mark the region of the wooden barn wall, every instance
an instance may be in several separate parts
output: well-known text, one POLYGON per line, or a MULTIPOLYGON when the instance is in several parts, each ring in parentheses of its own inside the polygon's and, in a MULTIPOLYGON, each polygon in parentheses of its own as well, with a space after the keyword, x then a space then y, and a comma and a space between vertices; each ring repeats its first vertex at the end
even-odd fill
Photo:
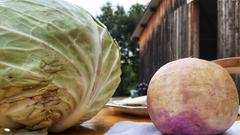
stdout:
MULTIPOLYGON (((240 56, 240 0, 218 0, 218 47, 218 58, 223 58, 227 57, 240 56)), ((233 77, 237 85, 239 91, 240 89, 240 75, 234 75, 233 77)))
POLYGON ((221 58, 235 56, 240 56, 240 11, 240 0, 218 0, 218 20, 219 24, 218 29, 218 57, 221 58))
POLYGON ((171 1, 169 0, 163 0, 160 5, 161 9, 157 12, 163 12, 166 14, 160 13, 155 13, 163 15, 154 26, 148 26, 156 28, 152 31, 145 31, 144 39, 142 36, 141 38, 145 40, 140 43, 140 55, 141 59, 140 66, 140 81, 149 82, 154 73, 163 65, 170 61, 185 57, 193 56, 198 58, 198 43, 199 45, 198 36, 199 32, 198 31, 198 10, 196 1, 189 4, 186 3, 186 0, 172 0, 170 4, 165 1, 171 1), (164 3, 166 3, 166 7, 164 7, 164 3))

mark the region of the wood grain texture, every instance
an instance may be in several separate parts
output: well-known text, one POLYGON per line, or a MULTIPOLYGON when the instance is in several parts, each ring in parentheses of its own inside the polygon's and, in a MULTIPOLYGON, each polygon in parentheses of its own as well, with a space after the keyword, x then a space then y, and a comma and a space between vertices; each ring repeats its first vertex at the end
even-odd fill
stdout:
POLYGON ((150 118, 148 117, 143 117, 132 115, 126 114, 122 112, 117 111, 113 108, 104 108, 92 119, 82 124, 71 128, 63 132, 55 134, 53 133, 48 134, 51 135, 102 135, 106 132, 116 123, 122 121, 144 122, 151 122, 150 118))
POLYGON ((234 74, 240 74, 240 57, 231 57, 227 58, 219 59, 212 61, 215 63, 220 65, 228 71, 229 73, 234 74))
MULTIPOLYGON (((200 31, 200 27, 199 23, 200 19, 200 5, 199 1, 195 0, 189 3, 186 2, 186 0, 161 0, 160 4, 156 12, 151 19, 147 27, 140 38, 139 45, 140 43, 140 59, 141 63, 140 68, 140 77, 139 81, 149 82, 154 73, 162 66, 167 63, 174 60, 181 58, 188 57, 199 57, 199 53, 200 49, 199 45, 200 31)), ((218 32, 217 43, 217 57, 220 58, 233 57, 240 56, 240 0, 218 0, 217 3, 218 32)), ((233 75, 234 80, 238 84, 240 84, 240 75, 233 75)), ((237 87, 240 88, 240 85, 237 87)))
POLYGON ((218 58, 223 58, 230 57, 239 56, 240 52, 239 48, 240 32, 239 26, 240 24, 240 5, 238 0, 221 0, 219 1, 218 2, 218 58))
POLYGON ((140 81, 143 82, 143 81, 148 83, 156 71, 162 66, 168 62, 181 58, 188 57, 198 57, 199 53, 198 51, 199 45, 199 16, 198 1, 193 1, 187 5, 186 0, 162 0, 160 4, 159 8, 148 25, 149 27, 156 29, 151 29, 146 28, 144 33, 140 39, 139 44, 140 42, 140 73, 140 81), (160 15, 157 19, 155 15, 160 15), (141 40, 142 37, 145 40, 141 40), (149 26, 151 25, 156 25, 154 26, 149 26))

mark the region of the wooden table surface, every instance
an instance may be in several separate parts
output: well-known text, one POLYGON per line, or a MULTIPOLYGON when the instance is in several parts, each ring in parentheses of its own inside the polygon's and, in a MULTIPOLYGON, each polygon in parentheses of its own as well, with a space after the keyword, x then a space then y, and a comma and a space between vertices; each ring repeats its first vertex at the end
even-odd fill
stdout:
POLYGON ((49 134, 52 135, 101 135, 108 131, 113 125, 114 124, 121 121, 125 121, 144 122, 151 122, 150 118, 145 116, 140 116, 132 115, 117 111, 116 109, 110 108, 104 108, 92 119, 78 126, 73 127, 61 133, 55 134, 49 134))
MULTIPOLYGON (((92 119, 78 126, 73 127, 61 133, 55 134, 51 134, 50 132, 50 135, 102 135, 106 132, 116 123, 121 121, 125 121, 144 122, 151 122, 150 118, 148 117, 131 115, 124 113, 112 108, 104 108, 92 119)), ((240 120, 240 114, 238 117, 238 120, 240 120)))

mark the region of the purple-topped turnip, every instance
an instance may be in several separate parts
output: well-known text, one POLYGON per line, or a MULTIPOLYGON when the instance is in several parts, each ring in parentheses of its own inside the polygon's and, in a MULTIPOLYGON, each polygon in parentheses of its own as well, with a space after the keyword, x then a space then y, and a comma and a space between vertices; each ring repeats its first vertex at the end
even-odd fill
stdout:
POLYGON ((228 72, 220 66, 211 62, 194 58, 185 58, 168 63, 159 69, 152 78, 149 84, 147 97, 148 109, 149 114, 155 126, 164 134, 179 135, 212 135, 221 133, 225 131, 233 124, 236 119, 238 111, 238 105, 239 101, 236 86, 228 72))

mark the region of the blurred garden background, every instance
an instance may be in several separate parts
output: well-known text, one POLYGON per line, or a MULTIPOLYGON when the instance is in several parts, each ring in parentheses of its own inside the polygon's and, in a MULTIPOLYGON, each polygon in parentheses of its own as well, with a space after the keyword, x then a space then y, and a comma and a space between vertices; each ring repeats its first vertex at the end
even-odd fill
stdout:
POLYGON ((122 71, 122 80, 115 94, 115 96, 128 96, 130 95, 130 91, 139 88, 138 85, 139 54, 139 47, 136 41, 132 40, 131 36, 143 13, 145 11, 146 5, 140 4, 138 3, 134 4, 126 11, 122 5, 113 6, 111 2, 107 2, 102 8, 101 6, 101 12, 97 17, 100 21, 106 25, 111 34, 117 41, 118 42, 121 49, 121 55, 122 53, 121 61, 122 67, 121 65, 122 71))

